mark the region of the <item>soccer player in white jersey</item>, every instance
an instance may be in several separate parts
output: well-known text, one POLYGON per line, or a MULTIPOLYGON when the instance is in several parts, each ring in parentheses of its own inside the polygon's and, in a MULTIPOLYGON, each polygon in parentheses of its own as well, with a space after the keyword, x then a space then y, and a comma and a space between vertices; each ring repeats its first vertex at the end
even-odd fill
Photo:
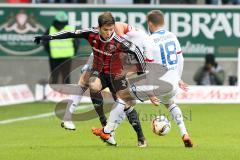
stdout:
POLYGON ((154 63, 165 65, 168 69, 168 72, 159 79, 165 81, 168 83, 172 84, 173 88, 169 93, 159 96, 161 101, 168 109, 172 117, 178 126, 179 127, 182 139, 186 147, 192 147, 193 145, 192 141, 191 141, 183 120, 183 116, 181 110, 178 105, 174 102, 174 98, 176 94, 178 87, 187 92, 188 87, 186 83, 184 83, 181 79, 183 67, 183 63, 184 61, 180 44, 175 34, 163 28, 164 24, 164 15, 161 11, 157 10, 152 10, 147 14, 147 18, 148 28, 152 36, 150 36, 158 47, 158 54, 153 55, 154 63))

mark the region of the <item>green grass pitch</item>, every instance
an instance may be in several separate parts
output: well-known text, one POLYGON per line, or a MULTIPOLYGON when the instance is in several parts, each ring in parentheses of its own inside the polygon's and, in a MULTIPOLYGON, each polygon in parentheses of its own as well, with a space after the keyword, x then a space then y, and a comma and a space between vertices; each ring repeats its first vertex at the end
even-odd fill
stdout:
MULTIPOLYGON (((160 113, 169 115, 168 111, 163 106, 157 107, 141 104, 136 107, 139 113, 143 128, 148 144, 148 148, 136 148, 137 141, 135 133, 129 124, 126 120, 120 125, 116 133, 116 139, 119 146, 117 147, 108 146, 91 133, 91 127, 101 127, 97 118, 88 121, 76 122, 77 131, 66 131, 60 127, 60 120, 53 116, 42 118, 15 122, 7 124, 0 124, 0 160, 79 160, 94 160, 98 159, 105 160, 111 159, 116 160, 198 160, 235 160, 240 159, 240 129, 239 125, 240 119, 240 104, 212 104, 190 105, 191 104, 180 105, 182 109, 185 118, 185 122, 194 144, 193 149, 184 148, 178 129, 174 122, 171 120, 172 127, 170 132, 167 136, 161 137, 153 134, 151 130, 151 117, 160 113)), ((0 107, 0 122, 4 120, 46 113, 54 111, 55 104, 51 103, 30 103, 32 104, 16 105, 5 107, 0 107)))

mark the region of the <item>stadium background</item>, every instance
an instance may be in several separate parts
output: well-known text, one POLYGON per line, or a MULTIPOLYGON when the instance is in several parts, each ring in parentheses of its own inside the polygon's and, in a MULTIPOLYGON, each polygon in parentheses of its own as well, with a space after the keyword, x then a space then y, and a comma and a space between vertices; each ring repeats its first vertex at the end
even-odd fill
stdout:
MULTIPOLYGON (((94 159, 98 158, 105 159, 144 159, 184 159, 239 159, 239 137, 240 131, 238 126, 240 107, 240 93, 239 86, 228 87, 228 76, 237 76, 238 70, 238 54, 240 31, 240 7, 231 5, 223 6, 189 5, 125 5, 121 6, 105 5, 82 5, 30 4, 0 4, 0 107, 0 138, 0 159, 47 159, 68 159, 80 159, 94 159), (99 126, 98 119, 93 119, 89 121, 77 122, 77 131, 72 133, 62 130, 59 125, 60 121, 53 115, 55 103, 43 102, 35 102, 42 99, 35 99, 35 89, 37 83, 48 78, 49 72, 47 55, 40 46, 33 44, 32 40, 34 36, 43 34, 45 30, 51 23, 57 11, 64 10, 68 12, 70 19, 69 23, 75 25, 79 28, 95 25, 97 15, 103 11, 112 11, 118 20, 122 20, 134 26, 146 27, 145 14, 152 9, 160 9, 167 13, 169 29, 176 33, 183 48, 185 59, 183 78, 189 85, 194 85, 193 74, 204 62, 204 54, 213 53, 226 72, 226 76, 224 86, 214 88, 204 87, 196 88, 195 92, 185 99, 181 98, 182 108, 186 124, 191 134, 196 147, 192 151, 184 149, 175 125, 173 124, 170 134, 165 137, 156 137, 151 131, 150 123, 152 116, 162 113, 168 115, 167 110, 162 107, 156 108, 148 104, 137 106, 149 144, 149 149, 140 151, 136 148, 135 136, 126 121, 118 131, 117 136, 120 147, 116 149, 109 148, 93 137, 89 131, 92 126, 99 126), (16 23, 18 14, 27 14, 27 21, 30 25, 29 31, 9 30, 10 26, 16 23), (27 100, 13 102, 22 89, 26 95, 32 94, 27 100), (188 100, 192 95, 199 96, 203 92, 213 90, 210 94, 201 99, 188 100), (15 86, 21 84, 28 84, 30 91, 23 86, 15 86), (11 94, 11 103, 6 103, 9 94, 11 94), (205 21, 207 25, 196 25, 205 21), (8 105, 14 103, 23 103, 18 105, 8 105), (34 102, 26 104, 24 102, 34 102)), ((79 50, 79 56, 86 58, 91 51, 83 40, 79 50)), ((77 81, 79 76, 79 71, 77 70, 71 74, 73 83, 77 81)), ((59 96, 51 99, 55 101, 64 97, 59 96)), ((199 0, 199 4, 204 2, 199 0)))
MULTIPOLYGON (((0 12, 1 27, 0 28, 0 38, 1 42, 0 51, 0 69, 1 73, 0 80, 0 85, 7 85, 23 83, 27 83, 32 87, 41 80, 49 76, 47 53, 42 48, 33 44, 31 40, 34 36, 43 34, 46 28, 50 26, 56 12, 60 10, 64 10, 68 12, 69 16, 69 24, 77 26, 77 28, 84 28, 96 26, 96 17, 103 11, 108 10, 113 12, 117 20, 124 21, 132 25, 146 30, 146 22, 145 15, 149 10, 158 8, 163 10, 167 15, 168 28, 175 33, 176 33, 183 49, 185 60, 185 65, 183 73, 183 79, 190 84, 194 85, 193 76, 194 72, 203 64, 205 54, 210 53, 215 54, 220 64, 226 71, 225 85, 228 85, 228 76, 237 76, 237 55, 238 49, 239 25, 239 12, 240 8, 236 6, 224 6, 220 7, 216 6, 173 6, 175 5, 154 7, 155 6, 115 6, 111 7, 106 6, 80 5, 59 5, 57 8, 52 5, 47 5, 37 4, 36 6, 22 5, 2 5, 0 12), (21 31, 8 30, 3 26, 16 20, 18 14, 24 13, 28 16, 27 22, 33 27, 37 23, 37 31, 30 30, 23 34, 21 31), (14 64, 19 68, 12 67, 8 64, 14 64), (206 21, 206 27, 202 26, 204 22, 201 21, 206 21)), ((86 57, 91 51, 86 42, 82 41, 79 50, 78 56, 86 57)), ((78 74, 71 74, 75 77, 72 82, 77 82, 78 74)))

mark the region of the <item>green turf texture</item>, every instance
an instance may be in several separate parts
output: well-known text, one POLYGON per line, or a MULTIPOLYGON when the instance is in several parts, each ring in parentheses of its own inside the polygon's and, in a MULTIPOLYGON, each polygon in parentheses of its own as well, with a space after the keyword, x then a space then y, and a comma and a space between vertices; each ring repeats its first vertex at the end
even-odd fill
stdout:
MULTIPOLYGON (((151 130, 151 120, 154 115, 165 114, 169 116, 168 112, 163 106, 157 107, 150 105, 137 105, 136 109, 139 113, 143 128, 148 144, 148 148, 136 148, 137 142, 135 133, 129 124, 126 120, 120 125, 116 133, 116 139, 118 143, 118 147, 108 146, 91 133, 91 127, 101 127, 97 118, 88 121, 76 122, 77 131, 69 131, 65 130, 60 127, 60 120, 53 116, 50 117, 17 122, 0 125, 0 160, 106 160, 110 159, 117 160, 235 160, 240 159, 240 129, 239 125, 240 115, 240 104, 201 104, 197 105, 183 104, 181 106, 185 119, 185 123, 194 143, 194 147, 190 149, 184 147, 176 124, 171 120, 172 127, 170 132, 167 136, 161 137, 153 134, 151 130)), ((54 111, 55 104, 51 103, 30 103, 30 104, 7 106, 9 107, 0 107, 0 121, 15 118, 26 116, 31 116, 54 111)))

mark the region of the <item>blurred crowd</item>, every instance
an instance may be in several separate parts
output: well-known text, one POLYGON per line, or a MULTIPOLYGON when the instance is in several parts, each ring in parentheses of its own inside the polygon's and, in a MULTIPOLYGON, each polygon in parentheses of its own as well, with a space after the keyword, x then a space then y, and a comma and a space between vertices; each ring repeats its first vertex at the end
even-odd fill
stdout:
POLYGON ((91 4, 120 4, 124 5, 137 4, 210 4, 215 5, 234 4, 240 4, 240 0, 0 0, 0 2, 4 3, 8 2, 6 3, 72 3, 91 4))

